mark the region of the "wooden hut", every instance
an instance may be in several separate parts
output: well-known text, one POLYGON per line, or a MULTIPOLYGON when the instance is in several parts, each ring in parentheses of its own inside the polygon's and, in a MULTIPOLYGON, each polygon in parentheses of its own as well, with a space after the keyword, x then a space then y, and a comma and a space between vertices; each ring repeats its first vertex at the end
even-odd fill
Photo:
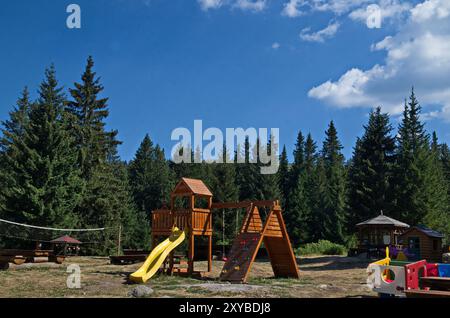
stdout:
POLYGON ((430 262, 441 262, 442 258, 442 240, 444 235, 438 232, 423 226, 414 226, 409 229, 400 235, 399 239, 401 244, 402 244, 403 248, 407 248, 408 255, 408 259, 413 260, 420 260, 425 259, 430 262))
POLYGON ((353 253, 357 254, 366 252, 371 253, 384 253, 386 246, 399 246, 398 236, 410 227, 409 225, 400 221, 396 220, 385 215, 381 210, 380 215, 376 217, 357 224, 356 226, 358 230, 358 249, 353 253))
POLYGON ((61 254, 65 256, 72 255, 78 255, 80 249, 79 245, 83 243, 76 239, 66 235, 63 236, 55 239, 49 242, 53 245, 53 249, 57 254, 61 254))

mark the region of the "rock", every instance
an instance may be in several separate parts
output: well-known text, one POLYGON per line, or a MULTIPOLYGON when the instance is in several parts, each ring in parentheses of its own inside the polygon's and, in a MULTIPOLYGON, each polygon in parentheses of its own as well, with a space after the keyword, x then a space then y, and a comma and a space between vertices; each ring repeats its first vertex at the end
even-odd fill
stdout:
POLYGON ((450 253, 444 253, 442 256, 443 263, 445 263, 450 264, 450 253))
POLYGON ((129 295, 136 298, 140 298, 145 297, 150 295, 154 292, 153 289, 147 286, 143 285, 139 285, 131 290, 129 293, 129 295))
POLYGON ((323 289, 327 289, 328 287, 328 285, 324 284, 322 284, 318 286, 318 288, 323 289))

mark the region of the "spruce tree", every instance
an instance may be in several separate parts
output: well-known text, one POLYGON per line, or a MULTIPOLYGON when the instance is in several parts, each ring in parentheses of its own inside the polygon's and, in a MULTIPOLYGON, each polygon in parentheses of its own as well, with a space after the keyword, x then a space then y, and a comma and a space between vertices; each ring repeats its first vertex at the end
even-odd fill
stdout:
POLYGON ((282 152, 280 156, 280 160, 278 173, 278 177, 279 187, 282 195, 281 200, 283 207, 286 207, 287 198, 288 198, 290 191, 290 183, 289 176, 290 178, 289 169, 289 165, 287 155, 286 148, 284 145, 283 148, 282 152))
POLYGON ((320 199, 316 217, 319 217, 322 238, 335 242, 340 243, 344 242, 344 224, 346 217, 346 173, 344 163, 344 157, 341 152, 342 146, 338 138, 337 131, 332 120, 326 132, 326 136, 321 153, 321 159, 319 165, 319 169, 318 173, 321 180, 320 199))
POLYGON ((291 188, 295 188, 302 173, 304 168, 305 152, 305 142, 304 137, 301 131, 299 131, 297 138, 293 155, 294 155, 294 161, 291 167, 290 172, 290 180, 291 188))
POLYGON ((440 203, 441 199, 439 194, 436 192, 436 188, 443 188, 435 175, 436 171, 433 162, 434 161, 430 144, 429 136, 425 130, 424 125, 420 119, 421 108, 412 89, 408 103, 405 102, 405 108, 402 122, 399 128, 395 179, 396 185, 396 209, 399 213, 398 217, 407 223, 414 225, 423 223, 427 214, 438 214, 442 208, 440 203))
POLYGON ((136 206, 148 216, 150 216, 151 211, 162 207, 164 203, 168 203, 170 198, 170 193, 174 185, 174 181, 167 161, 165 158, 164 152, 158 145, 154 146, 148 134, 147 134, 141 143, 135 155, 134 159, 130 162, 129 166, 130 182, 133 195, 136 206))
POLYGON ((302 236, 305 242, 310 242, 314 241, 314 227, 315 217, 314 212, 319 199, 317 195, 319 193, 317 175, 317 147, 310 133, 306 137, 305 148, 304 175, 305 201, 306 205, 303 214, 301 227, 302 229, 302 236))
MULTIPOLYGON (((69 90, 72 98, 67 104, 66 109, 73 119, 71 128, 76 140, 77 162, 87 186, 82 199, 75 210, 81 219, 84 227, 100 226, 106 226, 115 230, 111 233, 106 233, 105 239, 107 243, 105 247, 95 247, 93 252, 105 253, 113 251, 117 238, 117 230, 120 226, 125 236, 135 230, 149 234, 149 228, 148 217, 140 210, 136 208, 128 182, 126 165, 119 158, 117 148, 121 143, 117 138, 118 131, 106 131, 106 122, 109 112, 107 103, 108 98, 100 96, 104 89, 93 69, 94 65, 93 58, 89 57, 80 83, 75 83, 73 88, 69 90), (137 227, 131 225, 136 223, 137 227)), ((124 240, 124 244, 131 246, 143 244, 142 238, 136 236, 133 241, 133 235, 129 235, 130 240, 124 240)))
POLYGON ((392 128, 389 122, 389 115, 381 112, 381 108, 379 107, 370 112, 368 124, 364 128, 364 134, 362 138, 358 139, 354 150, 353 159, 350 165, 349 174, 349 230, 354 230, 355 224, 376 216, 382 211, 389 215, 394 209, 394 199, 391 194, 393 189, 392 182, 393 166, 394 162, 395 140, 393 136, 391 136, 392 128))
MULTIPOLYGON (((244 158, 245 162, 243 163, 238 163, 236 166, 236 179, 239 186, 239 201, 250 200, 261 200, 264 198, 264 194, 260 184, 261 177, 260 173, 260 169, 258 165, 253 162, 251 145, 248 138, 246 138, 245 141, 241 156, 244 158)), ((255 151, 256 144, 253 148, 253 154, 255 151)))
POLYGON ((306 199, 304 163, 305 161, 305 141, 302 132, 299 132, 293 155, 294 155, 294 161, 289 172, 288 185, 289 191, 287 197, 285 216, 286 222, 286 226, 293 244, 297 245, 304 242, 308 237, 306 229, 305 230, 308 217, 307 212, 307 204, 306 199))
POLYGON ((73 124, 73 130, 75 134, 78 153, 78 163, 81 168, 83 177, 88 180, 97 166, 106 162, 111 154, 110 150, 115 148, 120 142, 116 140, 117 131, 105 131, 106 120, 109 115, 109 111, 107 105, 108 98, 103 98, 99 97, 104 89, 100 83, 100 79, 93 70, 94 62, 91 56, 89 56, 85 70, 81 78, 81 83, 75 83, 73 89, 69 89, 72 99, 67 104, 67 108, 70 113, 74 115, 76 119, 73 124))
POLYGON ((5 198, 5 211, 11 219, 21 222, 38 225, 69 227, 77 224, 77 218, 73 210, 80 200, 84 183, 79 176, 80 172, 76 163, 76 154, 73 149, 75 145, 68 128, 69 115, 64 110, 65 97, 56 79, 54 66, 45 71, 45 79, 40 85, 38 102, 32 105, 27 119, 27 123, 18 137, 12 137, 5 158, 7 165, 11 168, 8 180, 9 190, 5 198))
MULTIPOLYGON (((211 190, 214 196, 213 198, 215 202, 237 202, 239 198, 239 188, 236 184, 236 169, 235 164, 227 163, 226 157, 231 158, 231 154, 227 150, 225 144, 222 151, 219 155, 223 157, 223 163, 217 163, 210 165, 213 169, 213 180, 211 190)), ((217 214, 213 217, 214 241, 226 241, 223 243, 231 243, 232 239, 236 236, 236 229, 239 229, 241 221, 244 216, 242 211, 232 210, 226 209, 228 210, 216 210, 217 214), (222 212, 225 212, 225 237, 223 237, 223 217, 222 212)))
POLYGON ((276 163, 271 162, 266 164, 261 161, 261 154, 267 154, 271 158, 273 150, 276 156, 277 152, 278 154, 279 145, 275 143, 272 136, 270 136, 269 142, 265 145, 261 144, 260 140, 258 138, 258 143, 259 147, 258 151, 255 155, 258 159, 258 175, 259 183, 262 189, 262 200, 281 200, 281 193, 279 185, 278 175, 277 173, 279 168, 273 173, 263 173, 262 167, 267 167, 271 165, 274 167, 276 163))
POLYGON ((0 151, 4 152, 11 151, 10 145, 12 145, 16 140, 21 138, 24 136, 25 130, 29 120, 29 113, 31 109, 31 103, 28 89, 29 88, 25 87, 22 92, 21 97, 17 101, 16 105, 13 110, 9 114, 10 119, 2 122, 2 136, 0 139, 0 151))
POLYGON ((449 203, 448 192, 449 194, 448 184, 445 173, 445 169, 441 157, 441 146, 439 144, 436 132, 433 132, 432 136, 431 149, 430 169, 427 178, 429 194, 430 197, 429 208, 424 219, 426 225, 445 234, 448 239, 450 232, 450 215, 448 201, 449 203))
POLYGON ((8 164, 7 155, 10 159, 9 162, 13 164, 16 162, 12 159, 17 155, 13 153, 14 147, 10 147, 22 138, 25 132, 25 129, 28 123, 28 119, 31 106, 28 89, 25 87, 20 98, 18 99, 13 111, 9 112, 9 120, 6 120, 1 123, 2 127, 1 129, 2 135, 0 139, 0 216, 5 209, 5 197, 8 195, 5 193, 11 190, 10 185, 8 185, 8 180, 13 182, 13 167, 9 166, 8 164))

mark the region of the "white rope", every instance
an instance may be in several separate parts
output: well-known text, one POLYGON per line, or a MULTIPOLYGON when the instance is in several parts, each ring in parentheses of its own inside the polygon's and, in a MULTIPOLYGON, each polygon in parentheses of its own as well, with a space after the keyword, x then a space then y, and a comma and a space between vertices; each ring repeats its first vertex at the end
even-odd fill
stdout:
POLYGON ((65 229, 57 228, 43 227, 30 225, 24 224, 19 223, 6 220, 2 219, 0 219, 0 222, 2 222, 14 225, 25 227, 38 229, 45 230, 57 231, 68 232, 81 232, 98 231, 102 231, 106 229, 107 228, 102 228, 82 229, 65 229))

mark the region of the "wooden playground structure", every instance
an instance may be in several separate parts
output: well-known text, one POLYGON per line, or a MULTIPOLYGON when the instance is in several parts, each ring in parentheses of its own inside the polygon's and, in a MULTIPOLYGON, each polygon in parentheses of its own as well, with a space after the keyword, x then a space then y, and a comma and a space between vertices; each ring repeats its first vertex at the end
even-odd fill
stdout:
POLYGON ((187 261, 183 262, 172 251, 164 264, 162 271, 168 274, 185 274, 190 276, 202 273, 194 270, 195 242, 195 237, 206 237, 208 242, 207 261, 208 265, 207 271, 212 272, 212 223, 213 211, 219 209, 246 209, 246 215, 237 236, 234 241, 220 276, 221 280, 239 283, 245 283, 259 249, 263 243, 267 251, 275 277, 286 277, 299 278, 299 273, 295 256, 289 238, 283 218, 279 201, 256 201, 213 203, 213 195, 202 180, 182 178, 171 194, 171 200, 170 209, 160 209, 152 212, 152 243, 154 248, 160 239, 170 236, 173 227, 177 226, 181 230, 187 230, 187 240, 188 246, 187 261), (269 210, 264 222, 261 217, 260 212, 261 207, 269 210), (187 268, 182 268, 181 265, 187 265, 187 268))

